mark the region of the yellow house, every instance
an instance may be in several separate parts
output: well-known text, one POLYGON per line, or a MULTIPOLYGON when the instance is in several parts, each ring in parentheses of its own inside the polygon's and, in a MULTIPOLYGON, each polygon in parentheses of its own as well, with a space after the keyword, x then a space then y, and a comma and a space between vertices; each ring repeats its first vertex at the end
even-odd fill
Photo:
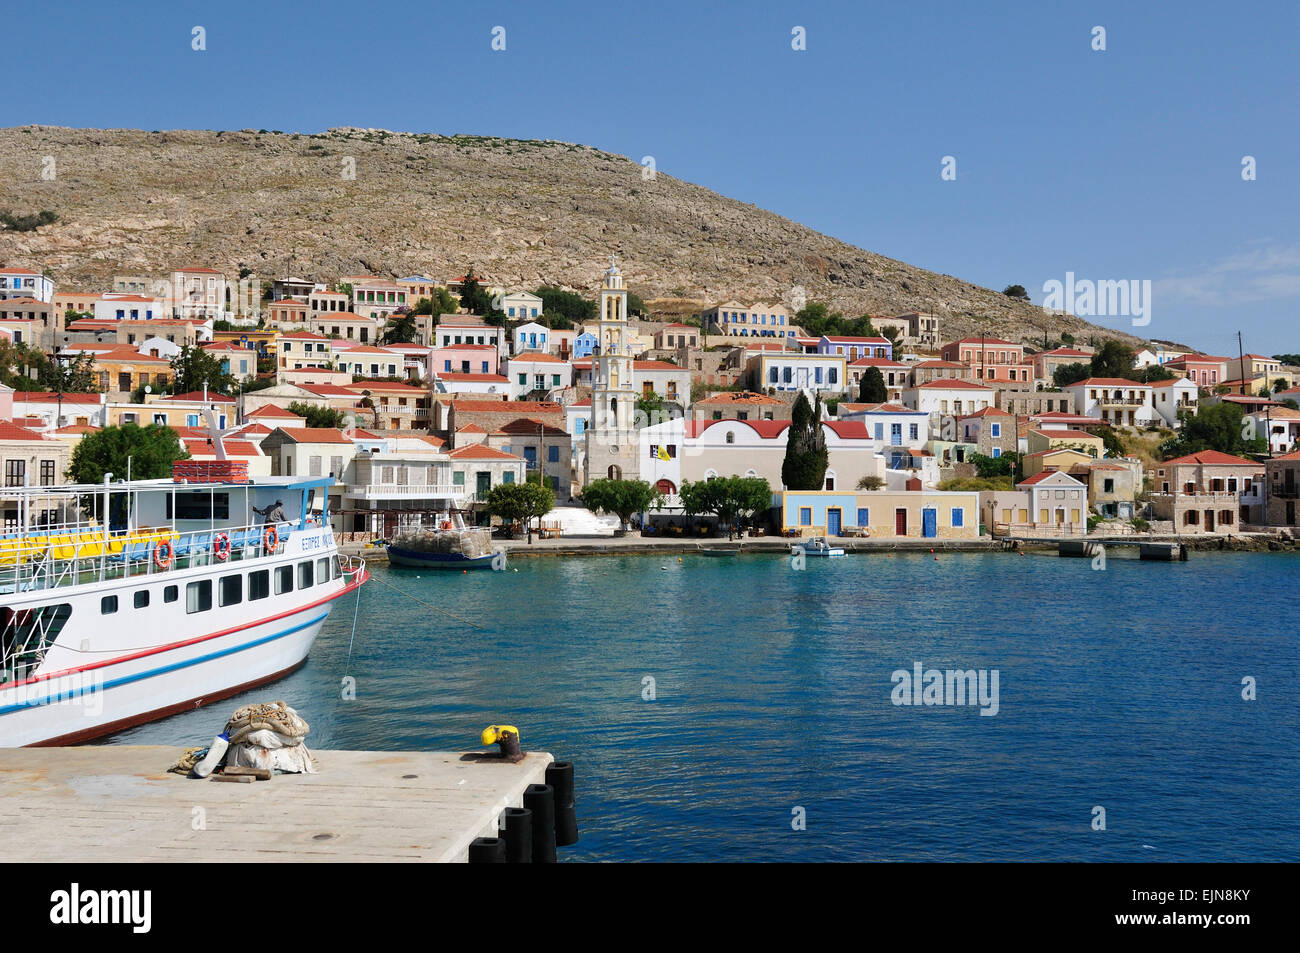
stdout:
POLYGON ((1028 449, 1030 453, 1061 448, 1073 448, 1083 450, 1088 456, 1096 458, 1104 456, 1104 441, 1100 436, 1084 431, 1070 429, 1052 430, 1031 430, 1028 436, 1028 449))
POLYGON ((1093 462, 1095 457, 1083 451, 1070 447, 1061 447, 1053 449, 1046 449, 1029 453, 1022 458, 1022 478, 1026 479, 1046 470, 1050 471, 1055 470, 1066 472, 1073 467, 1093 462))

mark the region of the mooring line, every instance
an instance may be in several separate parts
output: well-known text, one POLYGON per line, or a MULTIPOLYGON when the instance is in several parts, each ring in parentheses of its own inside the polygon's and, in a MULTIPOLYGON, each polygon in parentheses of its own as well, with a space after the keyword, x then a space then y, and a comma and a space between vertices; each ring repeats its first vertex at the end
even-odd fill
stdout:
POLYGON ((434 611, 447 616, 465 625, 481 630, 483 626, 461 617, 451 612, 424 601, 409 593, 377 578, 372 573, 371 580, 376 581, 390 589, 434 611))

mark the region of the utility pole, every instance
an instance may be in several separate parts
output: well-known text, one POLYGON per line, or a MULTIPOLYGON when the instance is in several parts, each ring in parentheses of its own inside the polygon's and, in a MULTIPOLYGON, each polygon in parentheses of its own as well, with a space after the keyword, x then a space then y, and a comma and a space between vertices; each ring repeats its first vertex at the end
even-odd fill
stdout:
POLYGON ((1237 333, 1239 348, 1239 372, 1241 383, 1241 391, 1243 396, 1247 395, 1246 386, 1247 388, 1244 360, 1244 352, 1242 342, 1242 335, 1239 329, 1237 333))

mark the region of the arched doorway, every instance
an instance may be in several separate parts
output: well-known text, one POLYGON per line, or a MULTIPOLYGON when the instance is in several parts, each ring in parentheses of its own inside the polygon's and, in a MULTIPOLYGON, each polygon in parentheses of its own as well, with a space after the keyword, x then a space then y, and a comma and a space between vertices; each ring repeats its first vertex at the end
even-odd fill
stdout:
POLYGON ((656 490, 661 493, 667 495, 672 495, 676 493, 676 489, 675 485, 671 480, 665 479, 660 479, 655 485, 656 490))
POLYGON ((608 479, 615 480, 622 480, 622 472, 620 467, 616 465, 612 465, 608 467, 607 474, 608 479))

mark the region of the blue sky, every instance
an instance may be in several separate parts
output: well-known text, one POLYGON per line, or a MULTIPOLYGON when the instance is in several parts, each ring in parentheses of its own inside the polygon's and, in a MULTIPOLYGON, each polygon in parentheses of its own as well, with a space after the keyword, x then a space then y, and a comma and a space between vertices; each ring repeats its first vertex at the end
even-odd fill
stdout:
MULTIPOLYGON (((1045 280, 1152 280, 1151 323, 1134 333, 1183 341, 1214 353, 1235 353, 1239 328, 1250 352, 1300 352, 1300 71, 1296 66, 1300 3, 1266 2, 1230 7, 1193 0, 1177 4, 1107 2, 867 4, 859 2, 742 3, 400 2, 191 2, 111 4, 51 1, 21 8, 27 46, 51 58, 42 68, 7 71, 0 124, 163 128, 266 128, 309 133, 340 125, 575 141, 656 163, 659 170, 775 212, 872 251, 997 289, 1019 282, 1041 303, 1045 280), (956 159, 956 181, 940 179, 942 157, 956 159), (191 29, 205 27, 207 50, 191 50, 191 29), (791 50, 793 27, 806 28, 807 50, 791 50), (1242 158, 1255 156, 1257 179, 1242 181, 1242 158), (506 51, 490 49, 495 25, 505 27, 506 51), (1106 28, 1106 51, 1092 50, 1094 26, 1106 28)), ((1125 317, 1097 321, 1130 330, 1125 317)))

